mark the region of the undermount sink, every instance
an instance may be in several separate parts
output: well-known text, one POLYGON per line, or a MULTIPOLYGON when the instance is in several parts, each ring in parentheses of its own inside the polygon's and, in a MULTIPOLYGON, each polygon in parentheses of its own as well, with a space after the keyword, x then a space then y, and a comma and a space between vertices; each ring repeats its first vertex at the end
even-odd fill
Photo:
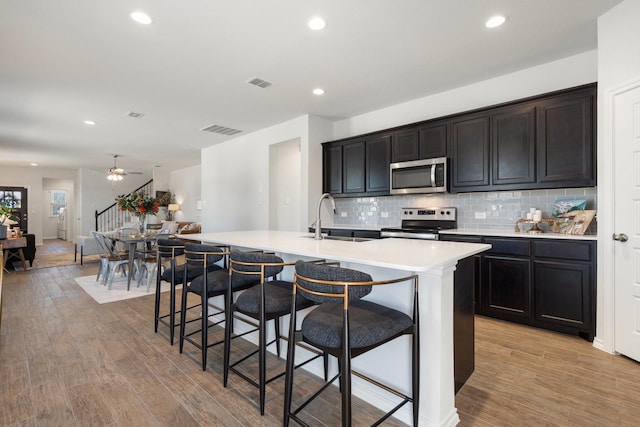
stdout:
MULTIPOLYGON (((373 239, 367 238, 352 237, 342 236, 337 236, 323 235, 321 240, 335 240, 339 241, 358 242, 362 242, 371 240, 373 239)), ((310 235, 308 236, 302 236, 300 237, 314 239, 315 237, 314 235, 310 235)))

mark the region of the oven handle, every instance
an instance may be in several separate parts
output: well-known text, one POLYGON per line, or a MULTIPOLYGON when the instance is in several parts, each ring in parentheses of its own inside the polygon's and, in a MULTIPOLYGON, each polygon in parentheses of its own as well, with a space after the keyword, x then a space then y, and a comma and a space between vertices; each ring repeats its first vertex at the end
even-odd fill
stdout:
POLYGON ((425 240, 439 240, 438 233, 407 233, 400 231, 381 231, 380 238, 405 238, 425 240))

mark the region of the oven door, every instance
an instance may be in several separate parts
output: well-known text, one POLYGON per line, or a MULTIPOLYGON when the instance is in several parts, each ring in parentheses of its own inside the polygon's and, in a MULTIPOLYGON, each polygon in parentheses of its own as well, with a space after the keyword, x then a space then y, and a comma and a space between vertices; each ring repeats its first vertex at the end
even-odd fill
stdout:
POLYGON ((390 194, 399 194, 432 193, 443 192, 447 191, 446 179, 447 175, 447 163, 446 158, 435 158, 404 162, 392 163, 390 166, 390 194))

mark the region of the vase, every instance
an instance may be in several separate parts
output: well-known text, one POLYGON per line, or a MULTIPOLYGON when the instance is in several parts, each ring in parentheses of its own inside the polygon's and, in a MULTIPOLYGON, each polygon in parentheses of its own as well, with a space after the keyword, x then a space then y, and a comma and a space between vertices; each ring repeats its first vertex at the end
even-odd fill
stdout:
POLYGON ((146 232, 147 215, 138 215, 137 218, 138 222, 137 226, 138 228, 138 232, 143 236, 146 232))

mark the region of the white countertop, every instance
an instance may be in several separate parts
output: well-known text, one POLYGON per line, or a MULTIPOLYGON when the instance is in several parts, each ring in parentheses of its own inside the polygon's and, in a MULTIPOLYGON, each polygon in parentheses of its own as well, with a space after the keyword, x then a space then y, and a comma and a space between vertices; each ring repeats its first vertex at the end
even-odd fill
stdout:
POLYGON ((579 240, 597 240, 597 235, 571 235, 547 232, 544 233, 530 234, 526 232, 516 232, 512 230, 480 229, 471 229, 457 228, 459 229, 447 230, 442 230, 438 232, 441 234, 464 235, 472 235, 492 237, 520 237, 529 238, 556 239, 579 240))
POLYGON ((240 231, 190 234, 189 239, 240 247, 272 251, 308 257, 341 261, 414 272, 421 272, 445 265, 489 249, 490 245, 483 244, 391 238, 370 240, 362 242, 331 240, 315 240, 312 233, 259 230, 257 231, 240 231))

